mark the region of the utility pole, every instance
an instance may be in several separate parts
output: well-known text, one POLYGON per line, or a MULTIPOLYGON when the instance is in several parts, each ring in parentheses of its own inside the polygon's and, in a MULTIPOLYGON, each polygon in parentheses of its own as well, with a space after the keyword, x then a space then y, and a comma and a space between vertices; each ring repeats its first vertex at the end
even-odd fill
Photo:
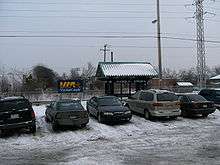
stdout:
POLYGON ((108 45, 109 44, 105 44, 103 49, 100 49, 100 51, 103 51, 104 55, 103 53, 104 57, 104 62, 106 62, 106 55, 107 51, 110 51, 110 49, 107 49, 108 45))
POLYGON ((197 66, 198 80, 198 84, 200 88, 201 88, 205 87, 206 83, 206 64, 205 51, 205 47, 204 30, 204 18, 203 1, 205 0, 197 0, 195 1, 196 9, 196 13, 195 13, 197 33, 197 66))
POLYGON ((111 62, 114 62, 114 54, 115 53, 111 52, 111 62))
POLYGON ((159 77, 161 83, 162 77, 162 64, 161 49, 161 39, 160 24, 160 2, 161 1, 157 0, 157 21, 156 19, 157 23, 157 34, 158 42, 157 40, 158 44, 158 61, 159 77))

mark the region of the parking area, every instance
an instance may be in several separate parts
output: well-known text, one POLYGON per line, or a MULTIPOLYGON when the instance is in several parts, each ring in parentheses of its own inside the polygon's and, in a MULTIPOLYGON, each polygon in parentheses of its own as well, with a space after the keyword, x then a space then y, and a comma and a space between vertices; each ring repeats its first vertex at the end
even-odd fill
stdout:
POLYGON ((110 125, 101 124, 91 117, 89 123, 84 129, 60 131, 56 133, 53 132, 51 126, 44 121, 44 114, 46 107, 43 105, 33 107, 35 111, 37 120, 37 131, 36 135, 24 134, 17 134, 0 139, 0 151, 1 159, 0 164, 37 164, 41 165, 52 164, 102 164, 153 164, 170 165, 209 164, 216 165, 220 164, 220 111, 217 111, 206 118, 194 118, 192 119, 179 117, 177 120, 165 120, 153 122, 146 120, 139 116, 134 115, 130 122, 122 124, 110 125))

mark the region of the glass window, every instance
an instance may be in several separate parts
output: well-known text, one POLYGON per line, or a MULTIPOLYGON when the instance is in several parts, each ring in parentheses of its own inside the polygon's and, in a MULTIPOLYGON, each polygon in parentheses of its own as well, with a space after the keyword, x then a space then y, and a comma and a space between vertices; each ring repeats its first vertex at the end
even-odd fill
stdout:
POLYGON ((157 94, 157 101, 177 101, 178 100, 178 96, 173 93, 165 92, 166 93, 161 93, 157 94))
POLYGON ((180 96, 180 101, 182 102, 186 102, 184 103, 189 102, 188 98, 185 96, 180 96))
POLYGON ((57 109, 60 110, 82 110, 83 109, 82 105, 78 102, 61 102, 57 103, 57 109))
POLYGON ((122 104, 122 103, 118 98, 114 97, 110 98, 102 98, 98 99, 98 102, 100 106, 121 106, 122 104))
POLYGON ((193 95, 188 95, 189 100, 192 101, 196 102, 203 101, 207 101, 205 98, 200 95, 192 94, 193 95))
POLYGON ((17 110, 27 108, 28 108, 32 105, 28 102, 30 101, 24 100, 15 100, 11 101, 8 101, 0 102, 0 111, 11 110, 15 110, 13 109, 17 110))
POLYGON ((135 94, 131 96, 131 98, 136 99, 138 99, 139 95, 140 92, 136 92, 135 94))
POLYGON ((154 95, 152 93, 146 92, 144 92, 140 94, 140 100, 149 101, 153 101, 154 95))

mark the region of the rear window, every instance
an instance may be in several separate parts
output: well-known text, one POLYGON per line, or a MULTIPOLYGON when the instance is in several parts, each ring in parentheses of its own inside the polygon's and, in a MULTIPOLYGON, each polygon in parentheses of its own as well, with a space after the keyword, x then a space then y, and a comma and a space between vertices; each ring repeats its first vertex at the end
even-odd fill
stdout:
POLYGON ((173 93, 170 93, 166 92, 168 93, 163 93, 157 94, 157 101, 177 101, 178 100, 178 96, 173 93))
POLYGON ((14 100, 12 101, 6 101, 0 102, 0 111, 13 110, 18 110, 28 108, 31 106, 29 102, 30 101, 24 100, 14 100))
POLYGON ((189 100, 192 101, 196 102, 203 101, 207 101, 205 98, 200 95, 188 95, 189 100))
POLYGON ((57 109, 60 110, 65 110, 63 111, 68 110, 83 110, 83 106, 78 102, 61 102, 57 104, 57 109))

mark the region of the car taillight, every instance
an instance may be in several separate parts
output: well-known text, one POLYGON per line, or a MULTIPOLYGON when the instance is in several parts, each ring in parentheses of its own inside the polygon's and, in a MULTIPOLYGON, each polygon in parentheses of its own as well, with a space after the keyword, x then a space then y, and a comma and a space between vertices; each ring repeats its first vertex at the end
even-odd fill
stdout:
POLYGON ((31 115, 32 119, 35 119, 35 112, 33 111, 32 110, 31 115))
POLYGON ((199 108, 199 104, 193 103, 192 106, 193 104, 193 108, 199 108))
POLYGON ((161 103, 153 103, 153 106, 157 107, 162 106, 164 105, 161 103))

